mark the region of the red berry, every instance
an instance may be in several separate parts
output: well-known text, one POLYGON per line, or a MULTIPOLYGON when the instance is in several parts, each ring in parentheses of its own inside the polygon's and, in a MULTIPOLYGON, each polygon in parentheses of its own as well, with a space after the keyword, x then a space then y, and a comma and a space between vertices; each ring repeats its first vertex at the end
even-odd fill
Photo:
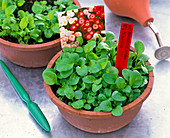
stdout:
POLYGON ((91 33, 90 34, 93 36, 95 33, 95 31, 93 30, 89 32, 91 33))
POLYGON ((98 29, 98 24, 93 24, 93 29, 98 29))
POLYGON ((105 15, 104 12, 101 12, 100 14, 100 18, 103 19, 105 15))
POLYGON ((88 27, 87 30, 87 32, 91 32, 92 31, 92 27, 88 27))
POLYGON ((91 19, 95 19, 96 15, 95 17, 95 13, 94 15, 93 13, 89 15, 90 20, 91 19))
POLYGON ((72 31, 76 31, 77 27, 76 25, 71 25, 70 30, 72 31))
POLYGON ((100 24, 100 20, 99 19, 95 19, 94 22, 96 24, 100 24))
POLYGON ((79 12, 78 15, 80 17, 84 16, 84 13, 83 12, 79 12))
POLYGON ((89 33, 86 33, 84 37, 85 37, 86 40, 90 40, 92 37, 93 36, 89 33))
POLYGON ((96 16, 100 16, 100 13, 102 12, 98 11, 96 12, 96 16))

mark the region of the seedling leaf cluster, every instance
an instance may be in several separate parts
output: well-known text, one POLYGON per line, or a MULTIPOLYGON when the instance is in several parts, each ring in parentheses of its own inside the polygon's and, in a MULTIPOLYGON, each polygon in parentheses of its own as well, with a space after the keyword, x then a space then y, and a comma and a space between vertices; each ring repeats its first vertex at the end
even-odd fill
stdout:
POLYGON ((0 3, 0 37, 8 40, 10 37, 13 40, 18 40, 14 42, 16 42, 20 44, 32 44, 43 43, 44 41, 48 41, 49 38, 52 38, 52 36, 58 36, 56 35, 60 33, 59 31, 59 27, 58 18, 57 12, 60 12, 80 8, 76 5, 75 4, 74 5, 72 0, 64 0, 52 1, 52 2, 51 6, 47 1, 35 1, 15 0, 1 0, 0 3), (26 6, 26 4, 30 5, 31 3, 31 11, 29 11, 23 10, 24 3, 26 6))
MULTIPOLYGON (((115 37, 113 33, 107 31, 106 35, 106 39, 103 39, 99 33, 98 38, 89 40, 86 44, 81 47, 65 47, 59 58, 57 59, 53 68, 48 68, 44 71, 42 75, 44 80, 47 84, 52 85, 54 92, 59 99, 76 109, 80 109, 85 110, 99 112, 97 111, 111 112, 113 115, 118 116, 122 115, 123 111, 122 107, 130 103, 139 97, 145 89, 148 83, 148 72, 154 69, 152 66, 147 65, 148 57, 144 53, 144 46, 142 42, 136 41, 134 45, 136 52, 131 51, 130 53, 128 67, 122 71, 123 77, 118 76, 119 72, 115 66, 115 60, 117 53, 117 44, 115 41, 115 37)), ((82 42, 81 35, 76 40, 82 42)))

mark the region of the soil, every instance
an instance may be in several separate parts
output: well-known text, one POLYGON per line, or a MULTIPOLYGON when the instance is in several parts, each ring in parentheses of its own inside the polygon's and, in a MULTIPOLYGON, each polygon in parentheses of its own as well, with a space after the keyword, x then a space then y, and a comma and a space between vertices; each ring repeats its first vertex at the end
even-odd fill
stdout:
MULTIPOLYGON (((19 10, 28 11, 30 13, 32 13, 32 9, 31 11, 33 5, 35 1, 45 1, 43 0, 26 0, 23 6, 17 8, 19 9, 15 10, 14 15, 16 17, 18 16, 18 12, 19 10)), ((46 38, 44 34, 42 35, 43 43, 44 43, 52 41, 57 39, 61 37, 60 36, 59 34, 54 35, 50 38, 46 38)), ((12 37, 6 36, 4 36, 3 39, 14 43, 18 43, 17 39, 12 37)), ((57 0, 45 0, 47 1, 47 5, 51 5, 54 6, 53 2, 57 0)), ((30 39, 28 43, 29 44, 35 44, 35 43, 37 44, 34 39, 30 39)))

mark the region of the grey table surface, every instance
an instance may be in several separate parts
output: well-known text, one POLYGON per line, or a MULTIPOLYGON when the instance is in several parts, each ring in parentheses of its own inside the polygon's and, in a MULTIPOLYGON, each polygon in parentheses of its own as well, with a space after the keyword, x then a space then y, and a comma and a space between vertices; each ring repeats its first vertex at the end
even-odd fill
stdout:
MULTIPOLYGON (((133 45, 135 41, 139 40, 144 42, 146 48, 145 53, 150 56, 150 61, 154 68, 155 80, 152 92, 148 99, 144 103, 140 111, 131 123, 117 131, 111 133, 103 134, 94 134, 85 132, 78 129, 74 127, 64 120, 62 116, 59 112, 57 108, 51 101, 48 97, 43 85, 43 80, 41 74, 45 68, 31 69, 21 67, 14 64, 7 60, 4 56, 0 54, 0 59, 4 61, 18 79, 29 94, 31 99, 39 105, 48 120, 51 127, 51 132, 49 133, 43 130, 36 122, 30 114, 26 106, 18 96, 6 77, 0 66, 0 137, 3 138, 9 137, 10 138, 28 138, 32 137, 39 138, 43 137, 66 138, 104 138, 102 137, 109 138, 170 138, 170 107, 169 109, 170 101, 170 59, 163 61, 159 61, 154 58, 154 51, 158 48, 158 44, 154 35, 152 31, 148 27, 144 28, 139 23, 132 19, 119 17, 114 14, 105 6, 106 16, 106 29, 115 33, 117 39, 118 39, 121 22, 126 22, 134 24, 134 31, 133 35, 132 44, 133 45)), ((164 45, 170 45, 170 0, 150 0, 150 8, 152 15, 155 19, 154 23, 157 27, 161 33, 164 45)), ((78 0, 82 6, 91 6, 99 4, 104 4, 104 0, 78 0)))

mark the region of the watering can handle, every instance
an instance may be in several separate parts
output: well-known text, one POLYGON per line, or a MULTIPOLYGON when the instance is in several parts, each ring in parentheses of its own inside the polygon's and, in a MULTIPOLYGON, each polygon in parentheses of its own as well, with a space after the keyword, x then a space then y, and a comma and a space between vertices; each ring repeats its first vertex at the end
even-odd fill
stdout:
POLYGON ((142 26, 147 27, 147 23, 149 22, 153 22, 154 19, 153 18, 150 12, 149 5, 149 0, 104 0, 109 9, 114 13, 120 16, 129 17, 134 19, 139 22, 142 26))

